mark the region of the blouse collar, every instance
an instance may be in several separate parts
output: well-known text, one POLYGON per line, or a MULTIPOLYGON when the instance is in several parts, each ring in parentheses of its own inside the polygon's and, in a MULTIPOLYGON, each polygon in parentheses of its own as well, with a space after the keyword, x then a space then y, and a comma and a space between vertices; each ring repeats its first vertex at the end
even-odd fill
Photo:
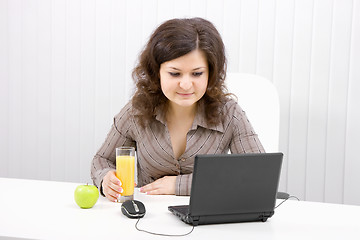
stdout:
MULTIPOLYGON (((217 123, 219 124, 212 125, 208 124, 205 117, 205 105, 203 101, 199 101, 201 102, 198 102, 198 108, 192 125, 190 129, 191 130, 196 130, 199 126, 204 128, 213 130, 221 132, 224 132, 224 128, 222 122, 217 123)), ((165 112, 160 110, 161 109, 156 109, 155 116, 156 114, 155 119, 162 123, 162 124, 166 126, 166 117, 165 112)))

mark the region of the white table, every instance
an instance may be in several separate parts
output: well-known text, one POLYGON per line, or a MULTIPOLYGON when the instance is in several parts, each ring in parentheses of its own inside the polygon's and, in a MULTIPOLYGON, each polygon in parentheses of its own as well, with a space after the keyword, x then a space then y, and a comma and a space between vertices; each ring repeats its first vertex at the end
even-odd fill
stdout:
MULTIPOLYGON (((160 237, 137 231, 134 226, 137 220, 129 219, 122 214, 120 209, 121 203, 113 203, 104 198, 100 197, 96 205, 90 209, 80 209, 74 201, 74 190, 79 183, 72 183, 18 179, 0 178, 0 239, 5 237, 32 239, 167 239, 171 237, 160 237)), ((289 200, 276 209, 274 216, 264 223, 260 222, 210 225, 197 226, 191 234, 181 238, 194 239, 285 239, 360 239, 360 206, 343 205, 296 201, 289 200)), ((146 216, 138 222, 140 228, 155 232, 174 234, 181 234, 190 231, 192 227, 182 222, 166 209, 170 205, 188 204, 189 197, 165 196, 151 196, 135 191, 136 198, 144 203, 147 211, 146 216)))

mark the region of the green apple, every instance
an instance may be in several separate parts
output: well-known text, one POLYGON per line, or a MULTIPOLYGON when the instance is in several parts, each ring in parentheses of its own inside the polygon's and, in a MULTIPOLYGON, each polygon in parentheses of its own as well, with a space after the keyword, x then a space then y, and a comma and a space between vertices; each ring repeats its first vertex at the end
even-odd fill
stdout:
POLYGON ((93 207, 96 203, 99 197, 99 192, 97 187, 93 185, 87 185, 89 184, 85 185, 80 185, 75 189, 74 196, 75 201, 79 207, 84 208, 89 208, 93 207))

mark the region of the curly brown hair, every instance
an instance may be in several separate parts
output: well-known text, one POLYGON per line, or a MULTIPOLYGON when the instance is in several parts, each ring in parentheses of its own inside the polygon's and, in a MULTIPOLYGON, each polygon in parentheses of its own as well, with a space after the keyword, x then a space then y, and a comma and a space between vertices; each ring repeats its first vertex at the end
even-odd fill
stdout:
POLYGON ((220 109, 227 97, 227 90, 224 82, 226 75, 226 66, 225 46, 219 33, 213 24, 207 20, 201 18, 170 19, 162 24, 154 31, 139 58, 139 62, 132 72, 132 76, 136 86, 136 90, 132 98, 132 105, 137 111, 137 116, 142 126, 153 119, 157 109, 165 110, 168 100, 162 91, 159 77, 160 65, 165 62, 172 60, 187 54, 196 49, 203 51, 207 59, 209 71, 209 76, 207 89, 205 94, 200 101, 204 101, 206 120, 211 125, 219 123, 222 117, 220 109))

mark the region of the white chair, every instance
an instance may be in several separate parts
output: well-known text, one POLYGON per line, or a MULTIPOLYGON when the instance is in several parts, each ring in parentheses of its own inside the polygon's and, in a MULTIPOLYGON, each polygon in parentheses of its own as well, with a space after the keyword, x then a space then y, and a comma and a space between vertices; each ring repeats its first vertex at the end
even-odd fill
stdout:
POLYGON ((266 152, 275 152, 279 151, 279 139, 280 107, 279 98, 277 90, 271 81, 263 77, 251 74, 235 73, 228 73, 225 82, 229 92, 234 94, 237 96, 239 105, 245 111, 247 116, 265 149, 266 152))

